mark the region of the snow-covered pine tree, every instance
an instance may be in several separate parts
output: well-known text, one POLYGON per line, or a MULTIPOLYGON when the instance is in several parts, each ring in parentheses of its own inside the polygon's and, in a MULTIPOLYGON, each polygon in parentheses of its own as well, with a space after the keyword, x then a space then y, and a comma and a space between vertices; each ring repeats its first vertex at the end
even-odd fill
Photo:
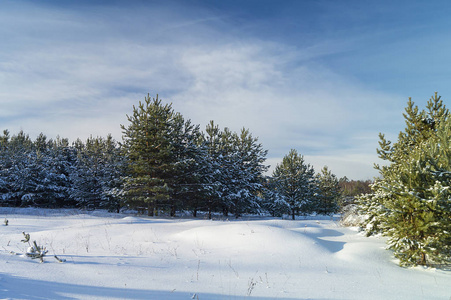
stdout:
POLYGON ((329 170, 327 166, 324 166, 320 173, 316 174, 319 191, 315 201, 313 209, 319 214, 329 215, 334 213, 338 211, 338 202, 341 195, 340 190, 339 181, 337 177, 329 170))
POLYGON ((423 149, 426 154, 426 159, 428 162, 426 169, 434 181, 433 186, 427 191, 425 199, 426 207, 425 212, 427 213, 423 227, 427 233, 425 249, 426 256, 430 263, 451 265, 451 166, 451 118, 448 117, 439 124, 436 135, 436 139, 430 139, 425 145, 423 149))
POLYGON ((209 194, 211 196, 213 177, 213 169, 207 146, 206 145, 203 134, 198 129, 197 125, 187 142, 185 151, 187 151, 186 156, 185 163, 182 163, 178 170, 177 180, 178 184, 173 194, 173 196, 179 204, 180 202, 183 208, 191 211, 196 218, 198 210, 208 209, 209 194))
POLYGON ((102 191, 99 178, 101 176, 103 152, 102 142, 100 138, 89 137, 84 144, 80 139, 75 142, 77 153, 76 167, 71 174, 71 179, 73 183, 72 188, 73 186, 71 197, 77 202, 77 206, 84 209, 94 209, 99 207, 102 191))
POLYGON ((80 139, 73 143, 77 153, 77 158, 76 167, 70 176, 73 183, 71 197, 76 200, 79 207, 91 209, 100 208, 104 208, 114 212, 120 210, 120 202, 118 197, 112 190, 120 186, 121 166, 121 157, 119 147, 110 134, 106 139, 101 137, 94 138, 90 136, 84 144, 80 139))
POLYGON ((10 188, 11 181, 9 176, 10 174, 9 170, 11 169, 11 163, 12 165, 9 149, 10 134, 8 130, 4 130, 2 135, 0 137, 0 200, 1 206, 6 206, 10 205, 10 192, 11 186, 10 188))
POLYGON ((204 135, 204 141, 207 148, 207 152, 208 156, 205 175, 207 188, 203 192, 206 206, 210 217, 213 210, 221 209, 226 217, 230 211, 237 217, 246 212, 257 212, 260 207, 260 200, 259 193, 262 188, 264 180, 263 173, 269 168, 264 164, 267 152, 258 141, 248 130, 243 128, 239 135, 226 127, 222 132, 216 124, 212 121, 207 126, 204 135))
POLYGON ((28 177, 27 181, 28 181, 31 187, 30 197, 28 198, 29 202, 24 204, 43 207, 47 207, 64 206, 68 204, 66 201, 69 194, 70 182, 61 179, 61 175, 58 170, 54 167, 56 163, 55 158, 56 152, 53 141, 47 141, 47 137, 41 132, 33 143, 33 150, 28 155, 29 160, 28 177))
POLYGON ((359 201, 362 211, 369 216, 366 222, 367 234, 381 233, 388 236, 389 248, 393 250, 401 265, 429 265, 437 263, 451 263, 450 243, 451 239, 450 234, 451 230, 449 221, 451 217, 450 196, 449 190, 451 182, 448 175, 451 171, 451 151, 450 147, 451 129, 449 114, 437 92, 427 103, 427 111, 418 109, 410 98, 404 116, 406 120, 406 130, 399 134, 398 141, 392 145, 380 133, 380 142, 379 157, 389 163, 384 166, 376 166, 381 175, 372 186, 372 193, 360 197, 359 201))
POLYGON ((72 183, 70 177, 70 175, 75 167, 76 159, 76 153, 74 148, 69 145, 69 139, 57 136, 57 139, 48 141, 49 147, 48 156, 46 155, 45 169, 46 171, 45 177, 46 179, 43 188, 49 193, 48 202, 48 206, 53 207, 73 207, 75 204, 70 198, 72 183))
POLYGON ((2 174, 2 178, 5 183, 6 190, 2 197, 4 204, 11 206, 18 206, 22 205, 23 201, 27 201, 33 195, 29 180, 30 176, 30 162, 31 158, 29 155, 32 150, 32 142, 28 135, 21 131, 16 135, 14 135, 9 139, 9 132, 4 132, 4 140, 7 141, 4 145, 4 160, 2 174))
POLYGON ((0 134, 0 172, 5 169, 7 168, 9 160, 8 147, 9 142, 10 138, 10 134, 8 130, 4 130, 2 134, 1 136, 0 134))
POLYGON ((127 119, 131 123, 127 126, 121 125, 123 132, 123 151, 124 155, 127 159, 127 176, 125 180, 124 189, 124 193, 128 205, 132 207, 143 207, 147 206, 148 215, 153 215, 161 205, 169 200, 171 191, 167 181, 171 176, 173 172, 173 163, 171 138, 170 134, 174 116, 173 108, 168 104, 162 104, 161 100, 157 98, 152 100, 149 95, 136 107, 134 105, 132 115, 127 115, 127 119))
POLYGON ((21 206, 47 206, 48 196, 45 189, 43 188, 46 182, 45 155, 40 152, 31 150, 26 152, 22 159, 20 161, 20 175, 16 178, 20 178, 17 183, 19 184, 18 189, 21 194, 21 206))
POLYGON ((11 166, 12 163, 9 151, 10 134, 8 130, 4 130, 2 135, 0 137, 0 200, 1 206, 7 206, 11 205, 10 202, 11 197, 10 194, 11 187, 10 186, 11 180, 9 177, 11 166))
POLYGON ((284 197, 279 193, 276 187, 276 181, 271 177, 266 177, 264 185, 262 192, 262 207, 264 211, 268 212, 271 216, 276 217, 283 217, 284 214, 290 214, 291 211, 289 203, 286 202, 284 197))
POLYGON ((185 121, 183 117, 180 113, 175 113, 171 134, 172 156, 174 166, 173 175, 167 182, 171 188, 170 215, 174 216, 177 208, 197 207, 199 198, 199 194, 203 189, 202 179, 205 166, 206 149, 202 145, 202 138, 199 125, 193 125, 189 119, 185 121))
POLYGON ((205 162, 206 162, 203 172, 202 181, 204 187, 202 191, 199 195, 203 201, 201 207, 207 210, 209 219, 213 218, 211 213, 221 206, 225 188, 224 183, 224 177, 227 177, 227 169, 223 166, 225 166, 226 157, 223 150, 222 143, 223 139, 222 138, 223 134, 218 125, 215 124, 213 120, 206 126, 205 134, 203 132, 203 143, 206 148, 207 154, 205 162))
POLYGON ((274 181, 274 185, 277 192, 289 206, 293 221, 298 213, 307 213, 311 211, 312 203, 314 203, 314 199, 317 187, 314 170, 312 166, 304 161, 304 157, 292 148, 289 153, 283 158, 282 163, 277 165, 272 176, 274 181))
POLYGON ((233 201, 236 199, 239 187, 238 184, 239 179, 235 177, 238 176, 238 171, 240 162, 239 161, 238 155, 234 148, 234 134, 229 128, 225 127, 221 132, 219 147, 220 155, 217 159, 219 168, 217 174, 219 177, 221 198, 219 202, 224 216, 228 216, 229 212, 233 205, 233 201))
POLYGON ((243 128, 239 134, 233 132, 232 139, 232 151, 229 156, 231 161, 229 165, 231 175, 227 184, 232 187, 232 192, 229 196, 230 210, 238 217, 245 212, 254 213, 260 211, 260 206, 261 198, 258 194, 262 191, 264 179, 263 174, 269 168, 264 163, 266 159, 267 150, 264 150, 262 144, 258 143, 258 139, 252 136, 248 129, 243 128))
POLYGON ((103 170, 101 180, 102 191, 101 198, 100 207, 112 211, 119 213, 123 204, 120 197, 116 192, 122 186, 122 177, 124 170, 124 158, 121 154, 121 147, 112 137, 110 133, 103 141, 104 146, 103 157, 103 170))

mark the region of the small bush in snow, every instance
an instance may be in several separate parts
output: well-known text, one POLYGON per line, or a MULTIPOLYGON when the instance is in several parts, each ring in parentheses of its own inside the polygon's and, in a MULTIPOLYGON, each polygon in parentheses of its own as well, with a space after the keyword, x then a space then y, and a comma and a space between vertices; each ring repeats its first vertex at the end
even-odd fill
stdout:
POLYGON ((24 238, 25 239, 21 240, 22 242, 30 244, 26 252, 26 256, 31 258, 34 259, 39 259, 41 263, 42 262, 44 261, 43 258, 47 253, 48 251, 45 247, 36 245, 38 244, 34 240, 32 245, 30 242, 30 235, 23 232, 24 238))
POLYGON ((350 204, 342 208, 342 214, 341 219, 340 221, 341 225, 349 227, 353 226, 354 227, 361 227, 364 222, 366 218, 366 216, 361 214, 357 205, 353 204, 350 204))

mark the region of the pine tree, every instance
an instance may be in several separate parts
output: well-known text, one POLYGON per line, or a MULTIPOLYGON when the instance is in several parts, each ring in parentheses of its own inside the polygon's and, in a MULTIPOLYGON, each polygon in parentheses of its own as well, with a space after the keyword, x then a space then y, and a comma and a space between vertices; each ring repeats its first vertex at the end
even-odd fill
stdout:
POLYGON ((203 163, 207 155, 206 149, 203 145, 202 137, 198 125, 193 125, 190 120, 185 120, 181 114, 173 111, 171 104, 164 104, 157 98, 152 100, 147 96, 144 102, 140 102, 138 107, 133 107, 133 115, 127 116, 130 123, 128 127, 122 126, 124 137, 123 152, 126 159, 125 163, 127 176, 124 185, 124 193, 127 203, 133 207, 141 207, 147 205, 148 214, 152 215, 159 209, 168 209, 172 217, 176 214, 177 207, 182 208, 190 206, 196 210, 199 204, 197 198, 205 190, 205 174, 208 179, 208 173, 203 163))
POLYGON ((239 134, 235 133, 232 134, 232 150, 229 155, 230 159, 229 169, 231 172, 230 179, 227 184, 232 187, 232 193, 229 194, 229 201, 232 212, 238 217, 244 212, 253 213, 258 212, 260 208, 261 197, 259 195, 263 187, 264 178, 263 173, 269 168, 264 163, 266 159, 267 150, 264 150, 262 145, 258 143, 258 139, 253 137, 248 129, 243 128, 239 134))
POLYGON ((332 214, 338 211, 338 202, 341 195, 340 190, 339 181, 335 175, 325 166, 317 176, 316 175, 319 189, 319 192, 316 198, 316 202, 314 205, 314 210, 319 214, 323 214, 327 215, 332 214))
POLYGON ((7 151, 8 150, 9 136, 9 131, 4 129, 2 137, 0 135, 0 202, 2 206, 6 204, 6 199, 5 195, 9 192, 9 182, 7 178, 8 171, 9 167, 9 155, 7 151))
POLYGON ((237 217, 246 212, 257 212, 260 208, 260 193, 262 189, 264 180, 263 173, 269 168, 264 164, 267 152, 258 141, 258 139, 253 137, 249 130, 243 128, 239 134, 233 132, 226 127, 222 130, 212 121, 207 125, 204 140, 207 150, 208 158, 206 164, 205 183, 208 187, 204 191, 207 209, 210 217, 213 210, 221 209, 226 217, 230 211, 237 217))
POLYGON ((138 207, 147 206, 148 215, 153 215, 157 208, 169 200, 171 191, 168 182, 173 174, 174 169, 172 151, 171 134, 174 118, 174 113, 170 104, 163 104, 158 98, 152 100, 149 95, 143 101, 139 103, 138 107, 133 106, 133 111, 132 115, 126 117, 130 123, 127 127, 121 125, 124 135, 123 152, 127 159, 127 170, 128 176, 125 180, 124 190, 128 205, 134 207, 138 207))
POLYGON ((114 193, 113 189, 117 189, 120 185, 121 167, 121 158, 118 146, 110 134, 106 139, 100 137, 94 138, 90 136, 84 144, 81 140, 77 140, 74 144, 77 154, 77 158, 76 167, 71 175, 71 179, 73 183, 71 197, 76 200, 79 207, 91 209, 100 208, 104 208, 113 211, 118 211, 121 205, 118 196, 114 193))
POLYGON ((98 138, 93 138, 91 137, 87 139, 86 143, 82 143, 80 140, 76 141, 77 147, 77 156, 76 167, 74 171, 71 175, 71 179, 73 183, 73 187, 72 198, 76 200, 79 208, 92 209, 98 208, 101 196, 101 191, 102 191, 99 180, 100 172, 101 168, 102 154, 101 140, 98 138))
POLYGON ((7 206, 11 205, 11 177, 10 179, 11 172, 10 172, 12 165, 11 157, 9 149, 10 135, 9 130, 4 130, 2 136, 0 136, 0 200, 1 206, 7 206))
POLYGON ((450 224, 451 213, 449 188, 451 182, 447 175, 451 170, 451 152, 450 148, 451 128, 448 112, 440 98, 436 94, 427 103, 427 111, 418 109, 410 98, 404 116, 406 120, 406 130, 399 134, 398 141, 393 145, 381 135, 380 147, 378 151, 380 158, 389 162, 384 166, 376 166, 381 175, 372 186, 372 193, 359 198, 361 208, 368 216, 366 224, 367 234, 381 233, 388 236, 388 244, 402 265, 430 265, 436 263, 450 263, 451 256, 450 247, 451 243, 450 224))
POLYGON ((70 175, 75 167, 76 161, 76 154, 75 149, 70 146, 68 138, 61 138, 57 136, 56 140, 50 141, 49 157, 47 157, 46 168, 47 176, 46 174, 47 182, 45 189, 51 194, 48 200, 51 207, 72 207, 76 204, 70 199, 70 195, 72 184, 70 175))
POLYGON ((299 154, 296 150, 292 149, 283 159, 281 164, 277 165, 273 173, 273 177, 275 189, 282 199, 286 202, 293 220, 300 213, 307 213, 311 211, 316 191, 316 184, 313 167, 305 162, 303 156, 299 154))
POLYGON ((119 213, 123 204, 119 196, 116 191, 120 189, 122 182, 121 178, 124 170, 124 159, 121 153, 120 145, 114 140, 110 134, 103 141, 104 146, 103 149, 103 171, 101 181, 102 190, 100 207, 112 211, 119 213))
POLYGON ((33 195, 33 191, 29 181, 31 175, 30 170, 32 167, 31 158, 30 154, 32 150, 32 142, 28 135, 21 131, 17 134, 12 136, 8 141, 9 134, 8 132, 4 132, 5 135, 4 140, 8 140, 5 144, 4 155, 5 159, 2 174, 3 179, 6 183, 6 190, 2 197, 5 204, 13 206, 19 206, 31 199, 33 195))
POLYGON ((202 178, 204 174, 204 162, 206 154, 206 150, 202 143, 202 137, 199 125, 193 125, 189 119, 185 121, 183 117, 180 113, 175 113, 171 134, 172 156, 174 168, 173 169, 173 175, 168 182, 171 189, 170 215, 174 217, 177 207, 187 207, 189 206, 196 207, 198 202, 198 195, 202 192, 203 188, 202 178))
POLYGON ((265 181, 263 190, 262 191, 262 208, 269 213, 273 217, 283 217, 284 214, 290 214, 291 210, 290 209, 290 205, 285 201, 283 196, 277 191, 276 181, 271 177, 267 177, 265 181))
POLYGON ((207 154, 205 168, 203 174, 203 179, 204 189, 200 195, 203 201, 203 207, 207 210, 209 219, 212 219, 212 212, 216 210, 220 206, 224 192, 224 179, 227 175, 227 169, 224 167, 226 158, 223 151, 222 142, 222 133, 218 126, 213 121, 211 121, 206 127, 205 133, 203 133, 203 142, 206 148, 207 154))

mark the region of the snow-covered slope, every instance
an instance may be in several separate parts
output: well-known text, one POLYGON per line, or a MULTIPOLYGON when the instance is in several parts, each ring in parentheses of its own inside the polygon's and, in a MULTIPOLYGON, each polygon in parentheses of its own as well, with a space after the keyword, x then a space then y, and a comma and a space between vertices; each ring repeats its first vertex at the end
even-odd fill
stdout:
POLYGON ((364 237, 353 228, 344 228, 332 220, 295 220, 266 219, 213 221, 194 219, 173 219, 138 217, 95 212, 86 214, 71 210, 52 211, 48 210, 0 208, 0 221, 7 217, 9 225, 0 227, 0 299, 243 299, 248 297, 259 299, 451 299, 451 271, 416 268, 400 268, 386 249, 384 239, 364 237), (23 256, 29 244, 22 242, 23 232, 29 233, 32 239, 49 250, 44 263, 23 256), (62 264, 53 258, 53 254, 66 261, 62 264))

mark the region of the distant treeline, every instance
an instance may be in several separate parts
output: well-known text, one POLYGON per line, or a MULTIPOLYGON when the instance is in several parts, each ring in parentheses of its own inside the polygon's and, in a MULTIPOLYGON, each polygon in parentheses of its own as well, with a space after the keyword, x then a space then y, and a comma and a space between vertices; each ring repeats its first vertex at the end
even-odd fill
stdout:
POLYGON ((111 137, 92 137, 83 142, 79 139, 71 143, 65 138, 48 139, 42 132, 34 141, 22 131, 12 136, 6 129, 0 137, 0 206, 73 207, 92 209, 100 208, 118 212, 122 209, 140 210, 150 215, 164 213, 173 216, 180 211, 191 211, 195 217, 199 211, 205 212, 210 219, 213 212, 231 213, 238 217, 246 213, 258 214, 263 213, 276 216, 312 213, 330 214, 338 210, 344 196, 354 196, 368 191, 369 182, 350 181, 345 178, 339 180, 326 167, 317 175, 311 166, 304 162, 303 156, 292 150, 276 168, 272 176, 265 176, 268 167, 265 163, 267 152, 249 130, 243 128, 240 132, 232 132, 228 128, 220 129, 212 120, 203 132, 170 106, 148 96, 134 108, 126 126, 122 125, 123 140, 120 144, 111 137))

